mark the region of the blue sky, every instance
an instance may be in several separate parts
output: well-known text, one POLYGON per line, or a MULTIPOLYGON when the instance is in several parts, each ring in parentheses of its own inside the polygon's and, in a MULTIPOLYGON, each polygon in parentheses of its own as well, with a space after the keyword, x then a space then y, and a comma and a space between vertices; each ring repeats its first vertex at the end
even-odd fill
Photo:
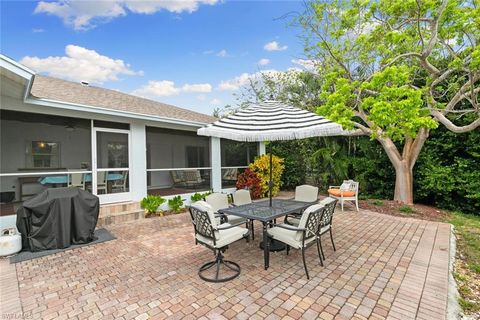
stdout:
POLYGON ((1 1, 1 52, 41 73, 76 81, 87 80, 96 85, 139 95, 174 105, 210 114, 214 108, 235 102, 235 95, 248 78, 260 70, 270 70, 283 71, 299 65, 291 61, 303 57, 303 46, 298 36, 300 30, 289 26, 289 19, 277 19, 290 12, 301 12, 304 4, 300 1, 231 1, 201 0, 165 1, 151 0, 144 2, 126 0, 94 1, 57 0, 48 2, 1 1))

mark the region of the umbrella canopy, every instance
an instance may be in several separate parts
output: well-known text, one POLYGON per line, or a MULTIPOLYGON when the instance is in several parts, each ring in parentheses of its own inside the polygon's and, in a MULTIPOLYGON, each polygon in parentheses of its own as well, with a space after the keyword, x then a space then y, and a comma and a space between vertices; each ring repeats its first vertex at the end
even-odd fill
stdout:
MULTIPOLYGON (((269 100, 258 104, 253 104, 213 123, 197 130, 198 135, 215 137, 246 142, 257 142, 283 140, 292 140, 312 137, 340 135, 344 132, 340 125, 311 112, 301 109, 276 101, 269 100)), ((272 206, 272 154, 270 145, 270 173, 269 190, 270 206, 272 206)))
POLYGON ((254 142, 303 139, 311 137, 341 135, 343 131, 340 125, 314 113, 279 102, 270 100, 257 104, 253 104, 213 123, 197 130, 198 135, 209 136, 247 142, 254 142))

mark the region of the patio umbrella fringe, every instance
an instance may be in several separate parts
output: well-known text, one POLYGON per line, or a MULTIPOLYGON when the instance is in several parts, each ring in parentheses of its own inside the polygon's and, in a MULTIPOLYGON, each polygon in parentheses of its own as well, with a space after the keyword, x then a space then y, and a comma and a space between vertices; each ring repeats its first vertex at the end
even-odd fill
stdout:
POLYGON ((281 132, 281 130, 273 130, 270 132, 260 132, 256 131, 251 133, 247 131, 222 129, 210 126, 202 128, 197 131, 198 135, 209 136, 232 140, 246 142, 271 141, 294 140, 322 136, 332 136, 339 135, 339 131, 337 126, 329 128, 305 128, 305 130, 290 130, 286 132, 281 132))

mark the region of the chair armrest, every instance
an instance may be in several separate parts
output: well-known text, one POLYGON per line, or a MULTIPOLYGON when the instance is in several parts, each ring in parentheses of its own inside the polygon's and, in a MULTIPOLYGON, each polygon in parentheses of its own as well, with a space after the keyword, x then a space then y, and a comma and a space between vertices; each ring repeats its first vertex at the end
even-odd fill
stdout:
POLYGON ((338 188, 339 190, 340 186, 329 186, 329 189, 334 188, 338 188))
POLYGON ((242 225, 245 225, 245 222, 240 222, 236 224, 235 224, 222 227, 219 226, 214 229, 216 230, 224 230, 228 229, 242 225))
POLYGON ((287 230, 296 231, 304 231, 307 229, 305 228, 300 228, 293 226, 281 224, 275 224, 272 226, 282 228, 287 230))

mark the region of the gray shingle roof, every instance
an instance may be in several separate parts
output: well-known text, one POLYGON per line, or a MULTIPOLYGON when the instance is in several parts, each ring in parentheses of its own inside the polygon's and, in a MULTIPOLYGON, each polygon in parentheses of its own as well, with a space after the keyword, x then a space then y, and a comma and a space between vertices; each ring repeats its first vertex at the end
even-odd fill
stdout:
POLYGON ((217 120, 215 117, 189 110, 127 94, 118 91, 92 86, 85 86, 79 83, 72 82, 51 77, 36 75, 30 92, 32 96, 39 98, 49 99, 58 101, 85 105, 135 113, 140 114, 157 116, 204 123, 210 123, 217 120))

